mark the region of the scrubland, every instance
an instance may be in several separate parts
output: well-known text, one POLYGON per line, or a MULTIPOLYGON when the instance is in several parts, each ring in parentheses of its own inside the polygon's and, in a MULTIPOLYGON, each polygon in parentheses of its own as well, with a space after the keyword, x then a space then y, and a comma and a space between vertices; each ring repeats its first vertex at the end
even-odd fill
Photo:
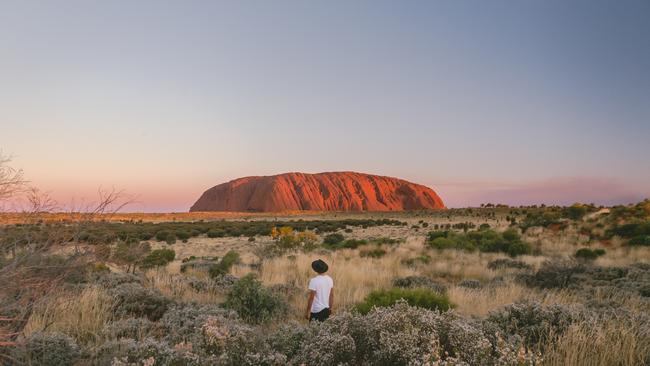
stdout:
POLYGON ((37 217, 0 226, 2 243, 0 309, 0 359, 7 365, 521 365, 637 365, 650 364, 650 200, 638 204, 604 209, 587 204, 568 207, 488 207, 412 213, 316 214, 275 217, 267 215, 210 220, 148 222, 126 218, 122 220, 44 220, 37 217), (306 285, 313 273, 309 264, 319 257, 328 263, 335 286, 334 316, 322 324, 309 324, 303 317, 306 304, 306 285))

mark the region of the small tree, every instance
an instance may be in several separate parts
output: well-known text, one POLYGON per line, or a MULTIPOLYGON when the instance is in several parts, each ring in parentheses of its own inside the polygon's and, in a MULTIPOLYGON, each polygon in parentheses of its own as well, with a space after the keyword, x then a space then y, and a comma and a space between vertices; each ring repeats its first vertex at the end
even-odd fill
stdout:
POLYGON ((287 306, 280 297, 263 287, 262 283, 252 274, 248 274, 236 282, 231 290, 228 294, 224 306, 237 312, 242 319, 249 323, 258 324, 268 321, 285 312, 286 312, 287 306))
POLYGON ((113 260, 119 264, 125 265, 127 274, 130 270, 133 274, 137 264, 144 259, 151 249, 149 243, 145 242, 141 243, 125 242, 122 241, 117 244, 113 254, 113 260))
POLYGON ((171 262, 175 259, 175 254, 174 250, 168 249, 158 249, 151 252, 143 259, 140 265, 141 268, 151 268, 155 267, 164 266, 171 262))
POLYGON ((233 265, 239 262, 240 258, 238 253, 233 250, 228 251, 221 260, 210 267, 209 273, 210 277, 215 278, 222 276, 228 273, 233 265))

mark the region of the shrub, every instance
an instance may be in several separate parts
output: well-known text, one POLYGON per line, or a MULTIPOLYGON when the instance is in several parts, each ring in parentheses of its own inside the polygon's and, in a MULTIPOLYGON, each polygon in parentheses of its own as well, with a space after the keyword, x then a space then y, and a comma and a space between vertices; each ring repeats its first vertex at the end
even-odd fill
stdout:
POLYGON ((522 261, 506 258, 500 258, 502 259, 497 259, 489 262, 487 266, 488 269, 495 270, 508 268, 519 269, 531 269, 532 267, 528 264, 522 261))
POLYGON ((632 238, 628 241, 628 244, 634 246, 650 246, 650 235, 639 235, 632 238))
POLYGON ((270 336, 274 339, 274 349, 288 350, 290 364, 329 365, 363 365, 396 366, 441 364, 466 365, 519 365, 524 362, 518 356, 525 356, 512 351, 513 345, 505 341, 492 343, 490 338, 479 324, 470 322, 451 313, 440 313, 410 306, 404 301, 400 301, 392 307, 377 308, 366 315, 344 313, 336 316, 321 324, 312 324, 304 330, 282 328, 270 336))
POLYGON ((192 269, 202 271, 209 271, 212 266, 219 261, 212 258, 201 258, 191 257, 183 259, 180 269, 181 273, 185 273, 188 269, 192 269))
POLYGON ((113 253, 113 260, 120 264, 126 265, 127 272, 132 268, 134 272, 137 263, 139 263, 150 251, 150 246, 148 242, 140 243, 133 243, 122 241, 117 244, 117 245, 113 253))
POLYGON ((505 307, 502 310, 490 313, 486 321, 495 325, 505 334, 521 336, 525 344, 529 347, 538 347, 548 341, 550 336, 559 336, 574 322, 579 319, 581 315, 577 308, 567 306, 558 304, 548 305, 543 305, 537 302, 520 302, 505 307))
POLYGON ((165 242, 170 245, 171 245, 176 243, 177 239, 176 235, 172 233, 171 233, 166 237, 165 242))
POLYGON ((408 276, 406 277, 401 277, 393 279, 393 286, 403 288, 426 288, 438 293, 445 293, 447 289, 446 286, 434 281, 427 277, 421 276, 408 276))
POLYGON ((478 289, 482 287, 480 281, 471 279, 465 279, 458 283, 458 286, 461 287, 472 289, 478 289))
POLYGON ((198 345, 202 342, 202 336, 200 330, 209 317, 219 317, 224 320, 228 319, 233 321, 237 319, 237 315, 233 312, 222 308, 216 305, 203 305, 192 303, 188 304, 176 304, 172 305, 159 321, 163 331, 165 341, 171 344, 177 344, 183 342, 198 345))
POLYGON ((117 298, 116 315, 122 315, 145 316, 153 321, 160 319, 166 311, 170 301, 159 293, 135 283, 123 283, 110 291, 117 298))
POLYGON ((356 308, 360 313, 365 314, 369 313, 374 307, 386 307, 394 305, 398 300, 405 300, 409 305, 427 309, 445 311, 451 308, 452 305, 448 298, 444 295, 425 288, 416 288, 410 289, 395 288, 386 290, 376 290, 367 295, 363 302, 357 305, 356 308))
POLYGON ((563 210, 563 215, 568 218, 574 220, 580 220, 583 216, 587 214, 589 210, 588 206, 582 204, 576 203, 571 206, 567 207, 563 210))
POLYGON ((212 265, 209 271, 210 277, 215 278, 222 276, 228 273, 234 264, 236 264, 240 259, 239 254, 233 250, 229 250, 219 262, 212 265))
POLYGON ((166 241, 168 236, 172 235, 169 231, 164 230, 156 232, 155 237, 157 241, 166 241))
POLYGON ((102 329, 102 335, 109 339, 131 338, 136 340, 143 339, 154 330, 157 324, 145 318, 127 318, 115 321, 108 324, 102 329))
POLYGON ((171 262, 175 259, 175 254, 174 250, 168 249, 160 249, 151 251, 148 256, 143 259, 139 267, 146 268, 151 268, 160 266, 164 266, 171 262))
POLYGON ((185 240, 189 239, 192 235, 188 232, 184 231, 176 231, 175 234, 176 238, 180 239, 181 240, 185 240))
POLYGON ((429 245, 433 248, 440 250, 449 249, 456 247, 456 243, 452 240, 448 238, 444 237, 438 237, 429 242, 429 245))
POLYGON ((287 364, 287 357, 271 349, 256 329, 250 327, 220 316, 209 316, 201 328, 202 339, 202 346, 208 354, 218 356, 218 365, 239 366, 278 366, 287 364))
POLYGON ((354 239, 348 239, 342 243, 337 247, 335 248, 340 248, 355 249, 362 245, 368 244, 366 240, 354 239))
POLYGON ((537 272, 533 274, 520 275, 519 279, 524 282, 529 286, 543 288, 566 288, 575 284, 578 280, 578 276, 586 270, 584 266, 580 264, 572 262, 556 262, 548 261, 543 263, 537 272))
POLYGON ((447 231, 435 231, 428 234, 427 242, 430 247, 441 250, 446 249, 454 249, 472 251, 478 249, 483 252, 503 252, 513 256, 524 254, 530 254, 533 248, 527 243, 522 241, 517 231, 510 229, 500 233, 490 229, 482 229, 484 230, 472 231, 465 233, 458 233, 447 231))
POLYGON ((367 250, 363 250, 360 252, 360 256, 363 257, 379 258, 384 256, 387 253, 386 250, 380 248, 376 248, 374 249, 367 250))
POLYGON ((112 289, 126 283, 133 283, 141 285, 143 282, 141 278, 135 275, 126 273, 121 273, 111 272, 109 273, 103 272, 98 273, 97 283, 106 289, 112 289))
POLYGON ((218 229, 210 229, 206 234, 208 238, 220 238, 226 236, 226 232, 224 230, 218 229))
POLYGON ((120 366, 125 365, 164 365, 175 366, 188 365, 197 366, 202 363, 199 360, 199 356, 191 352, 191 349, 186 350, 181 347, 172 346, 165 342, 157 340, 153 338, 147 338, 137 341, 131 339, 121 339, 108 342, 99 347, 94 356, 95 364, 120 366))
POLYGON ((329 234, 324 237, 323 244, 324 244, 328 246, 335 246, 340 243, 344 241, 345 239, 343 235, 339 233, 331 233, 333 234, 329 234))
POLYGON ((590 260, 594 260, 599 257, 605 254, 606 253, 604 249, 599 249, 601 248, 595 249, 583 248, 579 249, 578 249, 573 256, 579 259, 590 260))
POLYGON ((431 259, 432 258, 428 255, 424 254, 416 257, 404 259, 401 263, 408 266, 415 266, 421 263, 422 264, 426 264, 430 263, 431 259))
POLYGON ((264 287, 256 278, 253 274, 248 274, 237 281, 227 296, 224 306, 237 312, 242 319, 249 323, 257 324, 265 322, 274 318, 286 312, 287 306, 279 297, 264 287))
POLYGON ((32 365, 55 366, 66 366, 74 364, 80 355, 79 348, 73 339, 61 333, 55 332, 36 332, 27 337, 24 342, 24 345, 17 347, 14 351, 12 356, 21 364, 32 365))

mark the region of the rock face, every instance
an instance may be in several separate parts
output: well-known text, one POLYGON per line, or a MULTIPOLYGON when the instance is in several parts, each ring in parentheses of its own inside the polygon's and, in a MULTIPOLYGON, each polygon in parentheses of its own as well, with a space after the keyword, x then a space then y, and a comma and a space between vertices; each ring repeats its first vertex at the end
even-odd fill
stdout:
POLYGON ((436 209, 446 208, 439 196, 430 188, 395 178, 351 172, 329 172, 316 174, 288 173, 272 176, 258 176, 241 178, 218 185, 205 191, 189 211, 246 211, 269 212, 306 210, 323 211, 394 211, 436 209))

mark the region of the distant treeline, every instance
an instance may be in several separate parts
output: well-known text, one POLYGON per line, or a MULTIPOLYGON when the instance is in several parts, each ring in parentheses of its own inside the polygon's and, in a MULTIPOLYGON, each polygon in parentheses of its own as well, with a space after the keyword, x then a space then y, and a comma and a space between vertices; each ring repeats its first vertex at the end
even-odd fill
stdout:
POLYGON ((290 227, 294 230, 300 232, 308 230, 318 233, 334 232, 349 227, 360 227, 364 228, 378 226, 405 226, 405 222, 388 219, 347 219, 343 220, 300 220, 278 221, 224 221, 170 222, 160 223, 138 222, 92 222, 72 225, 61 223, 17 224, 0 228, 0 238, 4 247, 15 245, 24 245, 36 243, 44 243, 54 238, 65 239, 64 241, 93 244, 108 244, 118 241, 132 242, 150 240, 165 241, 171 244, 178 240, 185 241, 190 238, 204 235, 211 238, 269 235, 274 227, 290 227))

